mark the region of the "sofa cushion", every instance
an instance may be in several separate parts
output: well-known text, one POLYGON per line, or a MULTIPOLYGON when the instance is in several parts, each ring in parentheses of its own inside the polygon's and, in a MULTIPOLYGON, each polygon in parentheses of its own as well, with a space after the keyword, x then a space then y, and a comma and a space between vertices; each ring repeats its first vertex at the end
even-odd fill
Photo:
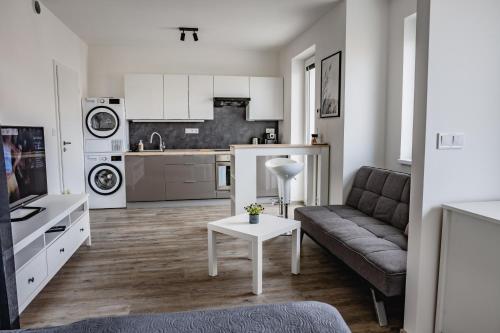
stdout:
POLYGON ((361 167, 356 174, 351 191, 347 199, 346 204, 351 207, 357 209, 367 215, 393 225, 403 231, 405 230, 408 220, 410 189, 410 175, 402 173, 369 167, 361 167))
MULTIPOLYGON (((322 206, 324 207, 330 211, 343 218, 362 217, 366 217, 366 214, 365 214, 358 210, 346 205, 331 205, 329 206, 322 206)), ((313 206, 314 207, 310 207, 311 209, 318 208, 313 206)), ((304 207, 300 209, 304 209, 309 207, 304 207)))

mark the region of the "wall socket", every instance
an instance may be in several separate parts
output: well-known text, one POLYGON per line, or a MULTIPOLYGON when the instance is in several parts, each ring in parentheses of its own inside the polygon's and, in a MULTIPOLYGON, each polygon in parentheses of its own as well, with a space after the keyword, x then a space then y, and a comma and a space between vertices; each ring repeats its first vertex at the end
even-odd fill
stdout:
POLYGON ((197 128, 185 128, 185 134, 199 134, 199 129, 197 128))

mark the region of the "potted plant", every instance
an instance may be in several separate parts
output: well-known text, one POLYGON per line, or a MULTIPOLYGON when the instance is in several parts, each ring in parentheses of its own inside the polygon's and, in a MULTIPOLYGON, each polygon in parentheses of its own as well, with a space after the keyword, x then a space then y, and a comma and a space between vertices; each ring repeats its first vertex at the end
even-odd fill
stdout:
POLYGON ((244 207, 244 208, 249 215, 249 223, 252 224, 258 224, 259 222, 259 215, 264 211, 264 207, 262 205, 255 203, 253 203, 248 206, 244 207))

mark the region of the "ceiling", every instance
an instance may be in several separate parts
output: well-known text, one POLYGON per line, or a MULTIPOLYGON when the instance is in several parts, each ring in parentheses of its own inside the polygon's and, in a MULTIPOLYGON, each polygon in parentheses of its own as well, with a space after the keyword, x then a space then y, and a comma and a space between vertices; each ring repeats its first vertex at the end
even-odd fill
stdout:
MULTIPOLYGON (((180 34, 176 28, 180 26, 199 27, 199 45, 206 45, 256 50, 280 48, 309 27, 331 8, 337 0, 41 0, 49 9, 86 42, 90 44, 104 44, 121 45, 125 44, 170 45, 183 45, 179 40, 180 34)), ((193 43, 191 34, 186 34, 186 43, 193 43)))

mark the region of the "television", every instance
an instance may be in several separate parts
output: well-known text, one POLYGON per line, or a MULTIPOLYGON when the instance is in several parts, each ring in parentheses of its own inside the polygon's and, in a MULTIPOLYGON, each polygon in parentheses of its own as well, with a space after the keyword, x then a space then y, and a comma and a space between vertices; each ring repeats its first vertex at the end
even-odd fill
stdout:
POLYGON ((3 145, 3 152, 7 181, 9 200, 9 206, 11 212, 32 202, 47 194, 46 160, 45 155, 44 132, 43 127, 9 126, 2 126, 0 129, 3 145))

